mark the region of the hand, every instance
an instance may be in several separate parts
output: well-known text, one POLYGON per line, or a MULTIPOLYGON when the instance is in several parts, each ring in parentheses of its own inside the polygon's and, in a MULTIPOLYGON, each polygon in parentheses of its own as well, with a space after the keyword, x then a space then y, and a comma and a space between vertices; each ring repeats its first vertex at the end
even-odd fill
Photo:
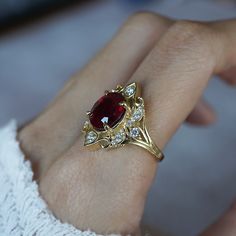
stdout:
MULTIPOLYGON (((236 84, 236 21, 228 21, 208 23, 200 23, 184 21, 173 21, 152 13, 137 13, 128 20, 109 44, 79 73, 74 76, 51 104, 35 119, 20 130, 19 135, 19 140, 24 151, 33 164, 35 176, 39 183, 41 193, 50 208, 57 217, 82 229, 91 229, 99 233, 116 233, 137 235, 148 191, 155 175, 158 164, 147 151, 135 146, 130 145, 110 151, 101 150, 92 152, 83 147, 83 137, 81 137, 81 129, 86 118, 85 114, 106 89, 112 89, 118 84, 124 84, 134 81, 142 84, 142 95, 146 104, 146 121, 150 135, 162 150, 183 121, 187 121, 196 124, 211 124, 215 118, 214 111, 200 98, 212 74, 218 74, 229 84, 236 84)), ((231 210, 218 224, 207 231, 203 236, 220 235, 234 235, 236 231, 235 210, 231 210)))

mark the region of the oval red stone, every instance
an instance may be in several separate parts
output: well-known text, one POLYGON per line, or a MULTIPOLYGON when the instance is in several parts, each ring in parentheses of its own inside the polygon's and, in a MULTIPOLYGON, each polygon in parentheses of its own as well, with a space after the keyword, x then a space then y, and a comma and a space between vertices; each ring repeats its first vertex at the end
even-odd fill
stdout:
POLYGON ((112 128, 113 127, 122 119, 124 115, 126 110, 123 106, 119 105, 119 103, 124 101, 125 99, 122 95, 122 94, 116 92, 112 93, 112 92, 105 95, 98 100, 93 106, 91 110, 91 112, 89 116, 90 120, 90 122, 95 129, 99 131, 105 131, 103 123, 107 123, 108 126, 112 128))

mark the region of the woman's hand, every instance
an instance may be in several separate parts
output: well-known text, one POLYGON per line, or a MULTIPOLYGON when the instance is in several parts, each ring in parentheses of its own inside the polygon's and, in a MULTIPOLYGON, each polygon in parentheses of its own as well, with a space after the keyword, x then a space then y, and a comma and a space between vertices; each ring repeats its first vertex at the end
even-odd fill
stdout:
MULTIPOLYGON (((236 83, 236 21, 229 21, 209 23, 200 23, 184 21, 173 21, 152 13, 138 13, 128 20, 114 38, 81 72, 74 76, 51 104, 35 119, 20 130, 19 139, 27 157, 31 160, 35 171, 35 177, 39 181, 40 191, 50 208, 57 217, 82 229, 91 229, 99 233, 105 233, 138 234, 139 226, 148 191, 155 175, 158 164, 147 151, 135 146, 129 145, 108 152, 104 150, 92 152, 83 147, 83 138, 81 132, 86 112, 103 93, 107 89, 112 89, 118 84, 124 84, 134 81, 141 83, 143 92, 142 96, 146 104, 146 121, 150 135, 162 150, 182 122, 186 120, 195 124, 208 124, 214 121, 215 115, 212 109, 200 98, 207 85, 209 78, 214 74, 221 75, 226 82, 232 84, 236 83)), ((212 227, 204 236, 217 235, 226 236, 236 234, 236 224, 234 215, 229 213, 216 227, 212 227)))

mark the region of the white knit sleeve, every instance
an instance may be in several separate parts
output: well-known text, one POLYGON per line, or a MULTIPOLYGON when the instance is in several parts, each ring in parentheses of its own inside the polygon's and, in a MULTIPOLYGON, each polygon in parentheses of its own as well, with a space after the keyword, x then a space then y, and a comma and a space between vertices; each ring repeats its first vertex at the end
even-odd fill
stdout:
POLYGON ((16 122, 12 121, 6 126, 0 129, 0 236, 96 236, 97 234, 89 230, 85 231, 81 231, 66 223, 62 223, 52 214, 39 194, 37 183, 32 179, 33 175, 29 161, 25 161, 24 156, 19 147, 19 143, 16 139, 16 122))

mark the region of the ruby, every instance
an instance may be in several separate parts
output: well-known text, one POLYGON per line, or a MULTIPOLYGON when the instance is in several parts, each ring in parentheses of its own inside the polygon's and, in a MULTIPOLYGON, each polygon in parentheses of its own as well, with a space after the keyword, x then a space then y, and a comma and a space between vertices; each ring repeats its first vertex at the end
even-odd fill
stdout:
POLYGON ((98 100, 96 102, 93 106, 91 110, 91 112, 89 116, 90 122, 95 129, 99 131, 104 131, 104 122, 111 128, 117 125, 122 119, 125 113, 125 109, 122 105, 118 104, 126 99, 122 96, 122 94, 116 92, 112 92, 103 96, 98 100))

